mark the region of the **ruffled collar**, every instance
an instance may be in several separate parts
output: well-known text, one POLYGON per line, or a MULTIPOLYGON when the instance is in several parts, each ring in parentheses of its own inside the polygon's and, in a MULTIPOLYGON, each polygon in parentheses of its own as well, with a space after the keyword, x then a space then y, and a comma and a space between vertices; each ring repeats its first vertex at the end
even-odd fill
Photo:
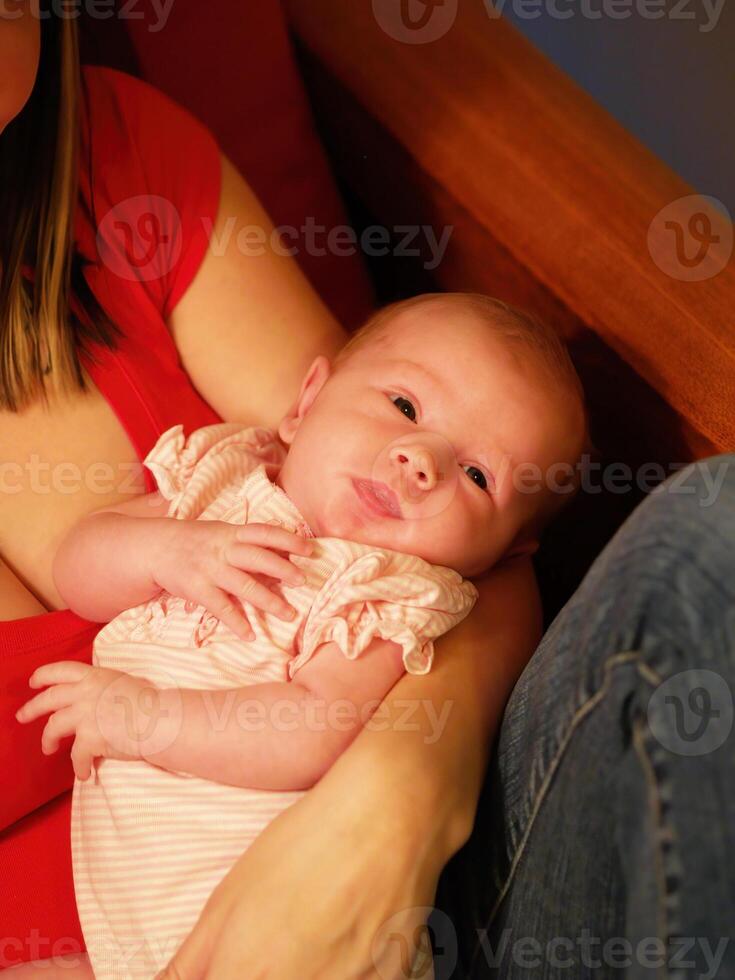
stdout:
POLYGON ((308 538, 314 538, 315 535, 294 503, 284 490, 273 481, 268 471, 274 476, 280 468, 272 463, 260 463, 247 477, 243 485, 243 490, 254 509, 256 515, 248 518, 258 520, 257 513, 262 508, 267 509, 268 518, 263 522, 276 521, 288 529, 308 538))

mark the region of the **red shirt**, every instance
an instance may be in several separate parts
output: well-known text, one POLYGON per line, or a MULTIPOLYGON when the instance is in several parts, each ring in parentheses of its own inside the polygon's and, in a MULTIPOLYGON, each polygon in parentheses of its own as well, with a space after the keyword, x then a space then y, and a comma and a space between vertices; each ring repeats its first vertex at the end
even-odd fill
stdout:
MULTIPOLYGON (((110 68, 84 67, 87 97, 81 111, 80 191, 75 223, 76 248, 89 263, 84 272, 89 286, 124 335, 114 352, 98 347, 84 365, 124 427, 141 461, 165 429, 181 422, 187 432, 220 418, 196 392, 181 364, 166 321, 201 265, 218 209, 221 181, 220 151, 210 132, 179 105, 146 83, 110 68)), ((47 719, 21 727, 13 715, 28 696, 27 678, 40 664, 65 658, 91 662, 91 643, 99 627, 65 610, 0 624, 0 731, 0 762, 3 784, 0 805, 2 884, 0 891, 0 970, 16 962, 84 949, 73 897, 69 836, 70 789, 73 779, 68 739, 54 756, 42 756, 39 735, 47 719)), ((156 489, 151 473, 145 470, 147 490, 156 489)))

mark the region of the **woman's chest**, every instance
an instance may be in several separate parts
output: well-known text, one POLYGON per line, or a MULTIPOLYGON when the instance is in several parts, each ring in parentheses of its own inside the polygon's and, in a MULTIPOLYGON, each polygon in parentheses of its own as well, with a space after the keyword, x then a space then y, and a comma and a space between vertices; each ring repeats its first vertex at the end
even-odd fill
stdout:
POLYGON ((0 553, 5 561, 49 609, 64 608, 54 584, 51 572, 53 556, 62 538, 75 522, 87 513, 145 492, 143 468, 123 427, 97 388, 90 383, 90 391, 61 399, 53 398, 47 407, 39 402, 21 413, 0 413, 0 553))

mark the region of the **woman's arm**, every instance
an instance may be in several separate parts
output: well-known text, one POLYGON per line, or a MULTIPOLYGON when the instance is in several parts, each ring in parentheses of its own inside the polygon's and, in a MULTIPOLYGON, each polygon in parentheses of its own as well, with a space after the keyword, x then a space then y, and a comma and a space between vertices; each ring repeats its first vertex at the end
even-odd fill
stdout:
POLYGON ((530 561, 519 558, 475 581, 481 595, 470 616, 438 641, 434 665, 427 676, 404 675, 382 702, 395 720, 392 729, 365 728, 314 788, 275 819, 260 835, 215 890, 194 929, 161 977, 165 980, 238 980, 243 976, 298 976, 302 980, 341 980, 345 977, 404 977, 399 947, 390 937, 402 923, 411 943, 435 897, 437 880, 444 865, 470 834, 494 732, 514 683, 534 649, 541 631, 540 604, 530 561), (438 729, 436 718, 447 719, 438 729))
POLYGON ((275 428, 295 398, 309 365, 319 353, 332 357, 343 345, 348 337, 310 284, 292 256, 278 254, 265 245, 263 255, 251 255, 237 244, 241 230, 256 227, 264 230, 266 242, 270 242, 273 225, 261 203, 231 162, 223 155, 221 200, 209 249, 192 283, 173 311, 168 324, 184 366, 196 389, 224 420, 275 428))
POLYGON ((39 615, 48 611, 39 601, 23 584, 6 564, 0 555, 0 622, 39 615))
POLYGON ((500 565, 475 581, 480 597, 469 617, 436 642, 436 655, 431 672, 424 676, 404 675, 388 693, 380 709, 394 722, 383 731, 372 728, 361 733, 348 754, 353 771, 364 768, 380 773, 387 798, 409 795, 408 812, 431 813, 430 826, 438 842, 441 867, 470 836, 493 740, 512 688, 539 641, 542 631, 542 609, 531 561, 525 557, 500 565))

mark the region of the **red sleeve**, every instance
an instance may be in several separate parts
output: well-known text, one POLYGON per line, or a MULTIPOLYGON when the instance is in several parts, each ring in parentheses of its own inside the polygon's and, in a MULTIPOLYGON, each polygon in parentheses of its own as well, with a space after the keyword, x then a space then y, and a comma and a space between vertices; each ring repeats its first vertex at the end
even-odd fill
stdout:
POLYGON ((165 321, 189 285, 206 254, 219 203, 221 184, 221 161, 219 147, 211 132, 189 112, 150 84, 114 69, 87 66, 83 69, 86 98, 82 111, 82 164, 80 168, 80 193, 88 204, 92 227, 97 229, 96 242, 87 241, 100 256, 107 271, 142 285, 165 321))

